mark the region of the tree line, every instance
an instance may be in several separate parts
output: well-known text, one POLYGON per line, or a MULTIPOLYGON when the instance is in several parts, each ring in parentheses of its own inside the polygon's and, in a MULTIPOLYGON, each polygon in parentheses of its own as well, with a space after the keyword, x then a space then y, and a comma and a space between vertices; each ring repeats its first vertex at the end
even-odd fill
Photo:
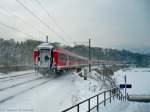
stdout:
MULTIPOLYGON (((28 40, 19 42, 14 40, 15 39, 5 40, 2 38, 0 38, 0 66, 5 65, 26 65, 33 65, 33 60, 32 56, 34 48, 40 44, 42 43, 42 41, 32 40, 28 40)), ((109 48, 91 47, 91 55, 92 59, 109 60, 120 61, 124 61, 129 64, 135 64, 138 66, 148 66, 150 62, 150 55, 146 54, 134 53, 128 50, 122 49, 124 50, 121 50, 113 49, 109 48)), ((78 54, 88 58, 89 48, 88 46, 82 45, 77 45, 72 47, 70 46, 63 46, 64 48, 69 50, 70 51, 78 54)), ((53 45, 57 44, 58 46, 58 43, 52 43, 53 45)))

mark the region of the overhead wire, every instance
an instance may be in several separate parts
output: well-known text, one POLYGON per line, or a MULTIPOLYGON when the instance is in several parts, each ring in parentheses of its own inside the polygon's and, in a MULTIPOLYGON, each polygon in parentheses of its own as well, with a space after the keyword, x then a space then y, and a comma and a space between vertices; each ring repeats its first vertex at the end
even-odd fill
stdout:
MULTIPOLYGON (((28 24, 28 25, 33 27, 33 25, 27 22, 21 18, 15 15, 13 16, 16 16, 22 23, 27 24, 28 24)), ((38 32, 41 32, 45 37, 47 34, 41 30, 37 29, 38 32)))
POLYGON ((52 32, 59 38, 65 42, 69 43, 67 41, 56 32, 48 25, 44 22, 42 21, 40 17, 39 17, 32 11, 21 2, 18 0, 15 1, 19 4, 25 9, 32 15, 42 24, 46 27, 52 32))
POLYGON ((10 29, 14 30, 23 34, 30 37, 34 38, 35 37, 22 31, 14 27, 8 25, 0 21, 0 25, 4 26, 10 29))
MULTIPOLYGON (((60 31, 64 33, 67 37, 70 37, 64 30, 61 26, 60 28, 60 26, 50 13, 45 9, 47 8, 44 8, 44 7, 40 1, 39 0, 35 0, 37 3, 45 13, 46 13, 50 20, 52 20, 54 24, 58 27, 60 31)), ((73 43, 74 44, 72 40, 71 43, 73 43)), ((70 39, 72 38, 68 38, 70 39)))
MULTIPOLYGON (((26 25, 28 24, 28 25, 33 27, 33 25, 25 21, 25 20, 18 16, 13 13, 11 13, 11 15, 19 20, 26 25)), ((48 35, 45 33, 41 30, 37 29, 37 31, 42 33, 44 35, 48 35)), ((7 13, 1 6, 0 9, 6 13, 7 13)))

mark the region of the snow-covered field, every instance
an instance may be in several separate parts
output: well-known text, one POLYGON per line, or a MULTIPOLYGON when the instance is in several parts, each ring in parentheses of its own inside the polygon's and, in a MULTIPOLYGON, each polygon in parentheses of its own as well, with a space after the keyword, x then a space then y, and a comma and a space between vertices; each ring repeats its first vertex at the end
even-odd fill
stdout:
MULTIPOLYGON (((150 95, 150 68, 132 68, 128 69, 120 70, 116 72, 114 77, 116 78, 118 84, 123 83, 124 83, 124 75, 128 76, 127 77, 127 82, 128 84, 132 84, 132 89, 128 89, 128 91, 127 92, 132 95, 132 94, 141 95, 150 95)), ((124 101, 126 102, 118 101, 113 101, 112 105, 111 103, 110 105, 108 102, 106 107, 102 106, 101 106, 100 110, 103 112, 150 112, 150 103, 142 103, 134 102, 124 101)))
POLYGON ((127 82, 128 84, 132 84, 132 89, 128 89, 128 93, 131 94, 139 94, 137 95, 143 94, 141 95, 148 94, 149 96, 150 92, 150 87, 149 89, 150 81, 150 68, 133 68, 135 69, 120 70, 115 73, 115 78, 117 79, 117 83, 119 84, 123 84, 124 82, 124 77, 126 74, 127 78, 127 82))
POLYGON ((114 101, 110 104, 111 103, 107 103, 106 107, 105 108, 102 104, 100 107, 100 112, 150 112, 150 104, 148 103, 142 103, 134 102, 124 101, 126 102, 116 100, 114 101))
MULTIPOLYGON (((2 103, 0 103, 0 112, 10 112, 8 111, 15 112, 59 112, 79 102, 96 94, 101 91, 103 91, 108 88, 105 86, 110 83, 102 81, 102 76, 98 75, 97 73, 93 71, 90 75, 90 77, 88 74, 88 80, 85 80, 82 78, 76 73, 67 73, 56 77, 52 77, 41 79, 35 82, 32 82, 22 85, 11 90, 12 89, 7 90, 7 94, 1 93, 0 94, 1 98, 3 98, 9 95, 10 94, 15 94, 19 93, 25 89, 26 90, 27 90, 20 94, 19 94, 12 98, 2 103), (31 88, 31 87, 43 81, 47 80, 48 79, 50 80, 44 84, 41 85, 34 88, 31 88), (28 91, 26 88, 30 88, 28 91)), ((27 78, 23 79, 18 79, 17 82, 32 79, 36 77, 41 77, 40 73, 38 76, 31 76, 27 78)), ((11 85, 11 84, 16 83, 15 81, 11 82, 7 82, 7 84, 3 84, 3 86, 0 85, 0 87, 11 85)), ((19 74, 17 72, 13 74, 19 74)))
MULTIPOLYGON (((88 80, 86 80, 86 81, 82 78, 76 73, 68 73, 55 77, 44 78, 22 85, 18 87, 14 87, 13 89, 9 89, 5 91, 0 92, 0 100, 10 95, 11 94, 16 94, 18 95, 16 95, 10 99, 2 103, 0 103, 0 112, 55 112, 60 112, 60 111, 69 107, 76 104, 77 103, 98 93, 98 92, 103 91, 109 88, 110 87, 109 83, 102 80, 102 76, 93 71, 89 76, 88 74, 88 80), (37 86, 36 85, 44 81, 48 81, 47 82, 41 85, 37 86), (32 86, 36 86, 34 87, 32 89, 32 86), (20 93, 22 94, 18 94, 16 93, 20 93)), ((128 76, 127 77, 127 83, 133 84, 132 85, 132 89, 128 89, 128 93, 130 94, 147 95, 150 93, 149 84, 150 86, 150 68, 130 68, 128 69, 120 70, 116 72, 115 73, 114 77, 116 80, 117 84, 124 83, 124 75, 128 76)), ((124 101, 126 102, 116 100, 111 103, 111 105, 108 101, 106 107, 102 105, 100 105, 100 111, 105 112, 113 112, 111 111, 118 112, 146 112, 150 111, 150 103, 143 103, 124 101)), ((11 85, 34 79, 39 78, 42 76, 33 74, 35 75, 23 78, 16 79, 18 80, 7 81, 7 83, 0 82, 0 88, 8 87, 11 85)), ((16 75, 22 73, 31 72, 33 71, 24 71, 22 72, 16 72, 7 75, 16 75)), ((82 105, 84 106, 80 108, 84 110, 86 106, 82 105)), ((7 74, 2 74, 1 78, 2 77, 7 76, 5 75, 7 74)), ((101 101, 104 97, 100 97, 101 101)))

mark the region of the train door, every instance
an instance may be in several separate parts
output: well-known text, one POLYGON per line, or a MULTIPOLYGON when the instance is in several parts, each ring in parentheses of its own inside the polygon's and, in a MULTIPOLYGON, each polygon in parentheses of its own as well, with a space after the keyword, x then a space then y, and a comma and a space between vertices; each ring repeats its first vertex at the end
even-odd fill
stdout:
POLYGON ((40 64, 39 62, 40 66, 41 67, 45 68, 50 67, 50 63, 51 59, 50 60, 51 55, 51 51, 48 49, 40 49, 39 53, 40 51, 39 56, 40 64))

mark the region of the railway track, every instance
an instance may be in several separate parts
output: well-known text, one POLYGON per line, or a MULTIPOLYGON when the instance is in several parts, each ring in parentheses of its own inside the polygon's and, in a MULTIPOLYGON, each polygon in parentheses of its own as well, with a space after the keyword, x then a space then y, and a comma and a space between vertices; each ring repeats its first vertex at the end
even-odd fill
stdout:
POLYGON ((14 75, 6 77, 0 77, 0 81, 4 79, 8 79, 16 77, 19 77, 31 74, 35 73, 33 72, 29 72, 31 73, 26 73, 18 75, 14 75))
POLYGON ((2 103, 11 99, 17 96, 26 92, 27 92, 32 89, 40 86, 44 84, 45 84, 51 80, 54 80, 52 79, 59 77, 57 76, 53 76, 53 74, 51 78, 46 78, 42 76, 38 75, 35 75, 34 72, 30 72, 32 73, 27 73, 21 74, 5 77, 1 77, 0 80, 0 103, 2 103), (14 80, 12 81, 9 80, 14 80))
POLYGON ((30 77, 34 75, 32 74, 28 74, 30 75, 26 75, 18 77, 8 79, 4 80, 1 80, 0 83, 11 81, 12 81, 23 78, 28 77, 30 77))
POLYGON ((0 88, 0 92, 8 89, 11 88, 23 85, 24 84, 38 80, 39 80, 43 77, 38 77, 38 78, 30 80, 29 80, 19 83, 6 87, 2 88, 0 88))
POLYGON ((28 88, 14 94, 6 97, 6 98, 0 100, 0 103, 3 103, 15 97, 28 91, 35 88, 43 85, 50 81, 52 79, 48 79, 46 80, 41 82, 28 88))
POLYGON ((17 79, 30 76, 34 75, 34 72, 29 72, 31 73, 25 73, 23 74, 10 76, 6 77, 2 77, 0 78, 0 82, 3 82, 17 79))

